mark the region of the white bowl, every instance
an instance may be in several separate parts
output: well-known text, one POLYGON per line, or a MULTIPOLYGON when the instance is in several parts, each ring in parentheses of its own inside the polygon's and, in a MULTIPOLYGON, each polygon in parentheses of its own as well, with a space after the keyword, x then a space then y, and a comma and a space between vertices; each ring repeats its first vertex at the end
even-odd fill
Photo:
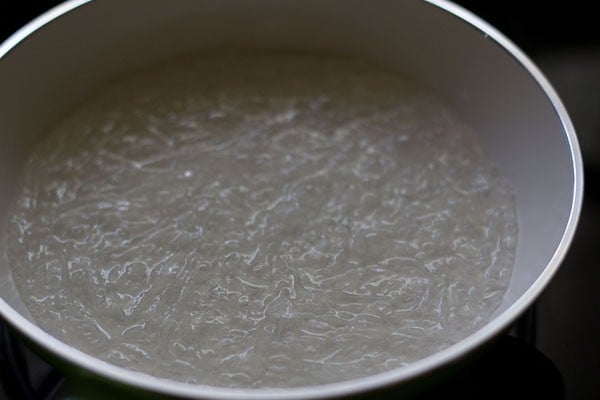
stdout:
POLYGON ((355 394, 392 385, 401 386, 460 360, 504 330, 531 305, 558 269, 573 236, 582 203, 582 159, 573 127, 556 93, 534 64, 498 31, 469 12, 444 0, 393 0, 158 0, 98 1, 72 0, 59 5, 25 26, 0 46, 0 186, 0 220, 3 224, 21 163, 25 158, 29 143, 56 119, 114 76, 182 54, 220 45, 308 49, 347 53, 367 58, 423 83, 443 98, 481 135, 489 155, 515 186, 519 227, 516 260, 510 285, 493 319, 483 328, 453 346, 410 365, 373 376, 327 385, 271 390, 252 389, 237 390, 182 383, 159 379, 110 365, 85 354, 45 333, 31 320, 12 283, 7 262, 0 258, 0 315, 35 347, 52 356, 54 361, 88 371, 94 375, 146 391, 188 397, 233 399, 318 398, 355 394))

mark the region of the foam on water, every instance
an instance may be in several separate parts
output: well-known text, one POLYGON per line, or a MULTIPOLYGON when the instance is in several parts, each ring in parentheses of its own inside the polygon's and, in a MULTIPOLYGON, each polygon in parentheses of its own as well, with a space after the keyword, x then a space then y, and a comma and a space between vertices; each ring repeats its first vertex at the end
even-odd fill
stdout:
POLYGON ((415 85, 359 60, 306 54, 214 52, 134 75, 111 86, 61 121, 33 148, 26 167, 7 230, 8 255, 16 285, 35 319, 43 329, 89 354, 120 366, 175 380, 231 387, 285 387, 334 382, 372 374, 410 363, 457 342, 488 322, 509 283, 515 251, 517 224, 512 190, 486 159, 473 133, 436 99, 415 85))

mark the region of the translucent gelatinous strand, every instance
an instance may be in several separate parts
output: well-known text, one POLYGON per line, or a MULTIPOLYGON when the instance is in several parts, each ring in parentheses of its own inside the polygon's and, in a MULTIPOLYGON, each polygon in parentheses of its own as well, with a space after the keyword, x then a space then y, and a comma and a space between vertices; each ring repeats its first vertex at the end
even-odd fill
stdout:
POLYGON ((428 93, 413 84, 360 60, 309 54, 218 51, 124 78, 94 97, 57 124, 32 150, 7 229, 9 256, 14 279, 29 310, 42 328, 85 352, 114 364, 155 375, 182 381, 230 387, 288 387, 333 382, 373 374, 410 363, 455 343, 485 324, 501 300, 510 280, 517 230, 513 192, 486 159, 474 133, 428 93))

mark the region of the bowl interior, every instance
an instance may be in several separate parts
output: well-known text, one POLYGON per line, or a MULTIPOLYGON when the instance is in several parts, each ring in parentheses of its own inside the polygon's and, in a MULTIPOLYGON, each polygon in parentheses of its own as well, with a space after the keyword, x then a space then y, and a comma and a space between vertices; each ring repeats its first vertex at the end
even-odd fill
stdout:
MULTIPOLYGON (((499 43, 505 40, 491 29, 484 32, 448 11, 454 10, 469 20, 471 15, 445 2, 378 0, 367 2, 360 0, 317 0, 290 1, 272 0, 175 0, 167 2, 156 0, 73 2, 61 6, 67 8, 83 4, 41 27, 20 42, 0 59, 0 122, 3 144, 0 149, 0 224, 4 222, 13 187, 28 146, 54 120, 114 77, 175 56, 221 45, 234 45, 240 47, 289 48, 336 52, 361 56, 423 83, 443 98, 482 136, 487 152, 516 189, 519 229, 516 260, 510 285, 496 316, 500 315, 525 295, 523 306, 512 311, 515 315, 539 293, 556 268, 570 238, 580 201, 581 167, 577 145, 567 118, 548 95, 543 78, 539 81, 535 67, 524 66, 518 58, 499 43)), ((0 295, 12 308, 28 316, 10 278, 8 265, 3 258, 0 262, 0 295)), ((10 47, 10 39, 1 49, 0 55, 10 47)), ((27 28, 11 40, 16 41, 27 32, 27 28)))

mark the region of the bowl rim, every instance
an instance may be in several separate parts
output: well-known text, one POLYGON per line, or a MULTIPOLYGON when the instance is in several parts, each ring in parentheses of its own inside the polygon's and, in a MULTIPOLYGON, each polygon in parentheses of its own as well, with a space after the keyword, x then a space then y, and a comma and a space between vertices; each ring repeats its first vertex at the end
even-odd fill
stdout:
MULTIPOLYGON (((525 292, 514 303, 479 330, 455 344, 441 351, 403 367, 356 379, 320 385, 285 388, 261 389, 237 389, 179 382, 125 369, 108 363, 81 352, 47 333, 20 314, 0 298, 0 315, 25 338, 45 351, 74 365, 106 379, 147 391, 186 398, 243 399, 311 399, 344 396, 382 388, 413 379, 458 360, 508 328, 535 300, 554 276, 564 258, 574 236, 583 203, 583 162, 580 149, 573 125, 561 100, 549 82, 535 64, 511 41, 499 31, 484 20, 462 7, 447 0, 422 0, 448 13, 478 30, 519 63, 534 80, 550 101, 561 123, 569 145, 573 170, 573 194, 569 217, 561 239, 552 257, 540 275, 525 292)), ((21 28, 0 44, 0 60, 21 42, 37 30, 63 15, 94 0, 67 0, 42 14, 21 28)))

